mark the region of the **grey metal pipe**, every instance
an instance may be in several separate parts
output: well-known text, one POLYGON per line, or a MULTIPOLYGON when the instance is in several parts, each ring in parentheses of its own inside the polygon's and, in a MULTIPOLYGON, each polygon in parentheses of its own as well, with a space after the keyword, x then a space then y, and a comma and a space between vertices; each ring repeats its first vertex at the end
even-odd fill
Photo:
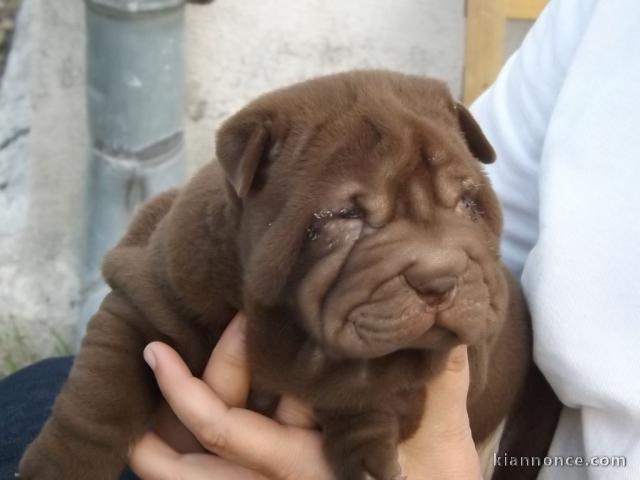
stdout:
POLYGON ((183 106, 183 36, 184 0, 86 0, 87 41, 88 111, 91 140, 91 176, 88 187, 87 252, 84 279, 84 298, 78 332, 81 337, 89 320, 108 291, 100 275, 100 262, 106 251, 118 241, 140 202, 181 182, 184 178, 183 106))

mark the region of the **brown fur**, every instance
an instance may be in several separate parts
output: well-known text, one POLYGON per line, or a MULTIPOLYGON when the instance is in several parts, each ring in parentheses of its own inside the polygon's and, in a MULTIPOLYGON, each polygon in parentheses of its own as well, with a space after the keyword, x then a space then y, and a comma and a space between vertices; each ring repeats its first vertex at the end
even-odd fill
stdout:
MULTIPOLYGON (((255 390, 273 395, 291 394, 311 404, 324 431, 327 453, 340 480, 391 479, 398 477, 397 443, 413 434, 419 423, 430 376, 440 368, 447 351, 458 342, 470 344, 471 385, 469 411, 475 441, 484 440, 512 410, 532 368, 528 317, 517 285, 500 263, 498 249, 501 224, 499 205, 477 161, 493 161, 493 151, 468 111, 454 102, 443 82, 381 71, 347 73, 315 79, 262 96, 226 122, 218 133, 217 162, 205 166, 183 189, 159 195, 141 208, 124 238, 104 259, 103 273, 112 290, 94 316, 68 380, 43 431, 27 451, 19 467, 23 479, 114 479, 124 465, 129 445, 145 432, 160 395, 140 353, 148 342, 159 339, 175 347, 196 375, 201 373, 209 353, 234 313, 242 309, 248 314, 248 348, 255 390)), ((537 447, 546 448, 547 437, 537 447)))

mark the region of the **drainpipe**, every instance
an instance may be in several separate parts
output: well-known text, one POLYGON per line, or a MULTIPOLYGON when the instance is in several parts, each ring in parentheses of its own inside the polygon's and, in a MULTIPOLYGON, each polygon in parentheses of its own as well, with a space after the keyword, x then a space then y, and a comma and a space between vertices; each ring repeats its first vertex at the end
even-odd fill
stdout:
POLYGON ((184 178, 183 100, 183 34, 184 0, 86 0, 88 107, 91 164, 88 190, 87 249, 84 276, 84 301, 79 322, 78 338, 82 337, 89 319, 97 310, 108 289, 101 278, 100 267, 102 257, 121 237, 136 207, 147 198, 181 183, 184 178))

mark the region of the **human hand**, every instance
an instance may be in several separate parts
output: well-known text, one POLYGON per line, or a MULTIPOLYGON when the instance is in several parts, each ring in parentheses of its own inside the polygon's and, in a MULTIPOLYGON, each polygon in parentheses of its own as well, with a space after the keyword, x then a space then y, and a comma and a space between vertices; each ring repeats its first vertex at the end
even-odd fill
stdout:
POLYGON ((131 449, 129 460, 132 470, 140 477, 146 480, 184 479, 191 480, 222 478, 226 480, 289 479, 332 479, 331 470, 323 455, 321 434, 315 429, 311 411, 295 399, 286 397, 281 400, 272 419, 244 408, 250 388, 250 377, 246 357, 244 338, 245 317, 238 314, 227 328, 214 349, 202 378, 195 378, 175 351, 165 344, 155 342, 148 345, 144 352, 146 361, 154 371, 159 387, 175 415, 166 410, 160 412, 160 427, 146 433, 131 449), (182 425, 192 432, 192 437, 182 425))
MULTIPOLYGON (((165 410, 160 417, 160 426, 144 435, 133 447, 130 454, 130 467, 144 480, 159 480, 179 478, 194 480, 216 477, 231 480, 268 479, 279 480, 334 479, 332 472, 323 454, 321 434, 315 428, 311 410, 293 398, 285 397, 280 401, 273 419, 245 409, 250 383, 244 340, 245 317, 238 315, 229 326, 216 346, 201 380, 193 377, 176 352, 166 345, 155 341, 145 349, 145 358, 154 371, 161 390, 176 416, 165 410)), ((409 479, 430 478, 480 479, 478 459, 471 436, 466 408, 469 374, 466 347, 458 347, 452 351, 445 370, 430 382, 425 414, 416 436, 400 445, 400 462, 409 479)))

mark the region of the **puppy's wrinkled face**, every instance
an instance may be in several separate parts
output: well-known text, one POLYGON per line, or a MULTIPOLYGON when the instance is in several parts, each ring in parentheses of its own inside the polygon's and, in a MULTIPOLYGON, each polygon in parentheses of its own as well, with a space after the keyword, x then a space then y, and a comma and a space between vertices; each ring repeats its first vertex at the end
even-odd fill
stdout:
POLYGON ((493 151, 466 110, 454 102, 444 84, 436 81, 386 72, 356 72, 317 79, 264 96, 229 121, 220 132, 217 153, 233 187, 237 208, 241 209, 241 257, 244 263, 246 304, 279 309, 299 326, 325 353, 338 358, 372 358, 407 349, 439 349, 458 343, 475 344, 495 333, 505 309, 506 291, 498 257, 500 218, 498 204, 478 161, 493 161, 493 151))

